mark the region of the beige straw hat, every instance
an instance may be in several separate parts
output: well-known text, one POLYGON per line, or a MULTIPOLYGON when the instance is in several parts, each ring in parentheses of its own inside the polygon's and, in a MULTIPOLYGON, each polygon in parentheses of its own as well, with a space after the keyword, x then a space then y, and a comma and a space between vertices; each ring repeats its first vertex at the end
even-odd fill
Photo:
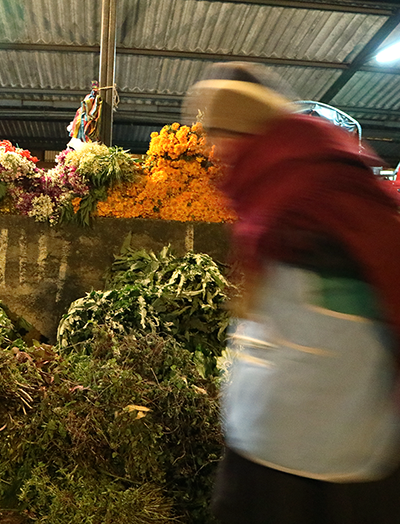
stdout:
POLYGON ((239 62, 229 62, 231 63, 215 64, 207 71, 209 77, 194 84, 189 90, 184 102, 183 113, 186 121, 192 123, 197 119, 200 112, 202 122, 206 130, 213 129, 239 133, 256 134, 264 129, 267 122, 280 114, 293 111, 290 99, 273 88, 265 85, 265 80, 254 75, 254 70, 258 71, 259 64, 251 64, 239 62))

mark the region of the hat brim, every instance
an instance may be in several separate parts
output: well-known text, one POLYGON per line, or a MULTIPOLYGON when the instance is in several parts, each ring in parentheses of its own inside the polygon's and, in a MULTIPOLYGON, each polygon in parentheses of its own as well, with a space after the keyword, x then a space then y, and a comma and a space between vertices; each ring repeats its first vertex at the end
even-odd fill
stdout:
POLYGON ((271 89, 260 84, 233 80, 226 80, 212 79, 198 82, 191 87, 185 100, 184 113, 186 119, 193 119, 200 111, 202 118, 202 122, 206 130, 215 129, 220 129, 238 133, 255 134, 262 132, 269 120, 280 114, 293 111, 293 107, 288 99, 271 89))

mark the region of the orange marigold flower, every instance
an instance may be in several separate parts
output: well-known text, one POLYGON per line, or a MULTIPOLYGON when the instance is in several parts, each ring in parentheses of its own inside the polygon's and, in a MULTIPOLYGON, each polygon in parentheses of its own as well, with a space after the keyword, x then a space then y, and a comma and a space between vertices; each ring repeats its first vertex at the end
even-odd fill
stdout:
POLYGON ((146 159, 142 167, 144 175, 137 183, 118 186, 109 191, 107 201, 98 203, 98 216, 134 217, 186 221, 230 222, 236 219, 225 198, 215 187, 213 182, 222 176, 219 165, 212 159, 212 151, 208 145, 203 127, 199 122, 190 127, 181 126, 176 122, 162 128, 159 133, 152 133, 146 159))
POLYGON ((79 197, 75 197, 71 202, 71 203, 73 207, 74 213, 77 213, 80 207, 80 204, 82 199, 79 197))

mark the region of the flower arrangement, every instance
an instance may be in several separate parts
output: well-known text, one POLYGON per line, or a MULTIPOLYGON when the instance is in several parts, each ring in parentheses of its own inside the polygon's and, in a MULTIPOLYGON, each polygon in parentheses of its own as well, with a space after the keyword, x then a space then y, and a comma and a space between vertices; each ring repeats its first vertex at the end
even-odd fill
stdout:
POLYGON ((0 145, 0 198, 3 212, 15 212, 33 217, 38 221, 47 221, 52 225, 65 221, 74 220, 82 224, 89 224, 90 215, 95 211, 97 202, 107 196, 107 189, 118 181, 133 180, 138 171, 137 165, 132 156, 120 148, 112 148, 96 143, 86 143, 79 152, 67 148, 56 157, 56 166, 46 172, 36 167, 37 158, 31 156, 29 152, 15 147, 8 141, 2 141, 0 145))
POLYGON ((152 133, 149 148, 143 167, 146 176, 137 184, 117 187, 108 193, 107 201, 99 203, 97 210, 98 216, 113 216, 129 218, 136 217, 183 221, 230 222, 236 219, 234 212, 228 208, 228 202, 215 186, 215 183, 221 175, 220 169, 212 156, 212 152, 207 144, 204 130, 200 122, 190 126, 181 126, 178 122, 163 127, 159 133, 152 133))
POLYGON ((36 167, 37 158, 32 156, 29 151, 13 146, 9 140, 4 140, 0 142, 0 200, 4 200, 2 207, 2 212, 10 212, 15 211, 22 214, 28 214, 31 210, 35 199, 42 195, 41 186, 43 171, 36 167))
POLYGON ((206 140, 205 132, 200 122, 190 126, 181 126, 178 122, 163 127, 159 133, 152 133, 148 152, 143 163, 138 162, 126 151, 118 147, 110 147, 94 142, 85 143, 79 151, 65 149, 56 158, 56 166, 46 172, 37 168, 35 163, 37 159, 33 158, 28 151, 16 148, 8 141, 0 142, 0 202, 3 198, 1 212, 15 212, 34 217, 38 221, 47 221, 51 224, 74 221, 82 225, 89 225, 91 215, 125 218, 145 218, 183 221, 231 222, 236 219, 235 213, 229 208, 227 200, 216 187, 221 171, 206 140))
MULTIPOLYGON (((31 156, 30 152, 13 146, 10 141, 1 141, 0 146, 0 198, 3 197, 5 201, 2 207, 3 212, 13 212, 34 217, 36 221, 47 221, 51 224, 57 223, 60 219, 64 205, 76 195, 83 196, 88 190, 87 186, 73 170, 65 174, 59 167, 46 172, 36 166, 37 158, 31 156)), ((63 155, 59 155, 60 165, 62 165, 63 155)))
POLYGON ((55 169, 65 176, 78 175, 81 181, 87 188, 83 195, 75 191, 74 198, 69 200, 62 216, 62 221, 76 221, 82 225, 89 225, 90 217, 96 212, 96 208, 99 202, 107 198, 107 190, 113 187, 116 183, 133 182, 140 178, 141 170, 134 157, 120 147, 110 147, 94 142, 87 142, 79 151, 69 150, 64 151, 58 159, 58 165, 55 169))

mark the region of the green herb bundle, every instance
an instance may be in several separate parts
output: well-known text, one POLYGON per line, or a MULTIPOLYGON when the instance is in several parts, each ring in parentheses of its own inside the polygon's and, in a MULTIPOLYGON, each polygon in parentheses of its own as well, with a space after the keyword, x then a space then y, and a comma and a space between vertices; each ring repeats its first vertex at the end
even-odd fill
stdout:
POLYGON ((15 337, 16 330, 5 311, 1 321, 4 332, 0 353, 0 508, 17 508, 28 522, 63 524, 92 524, 96 523, 145 524, 167 523, 198 524, 215 522, 209 512, 210 495, 216 465, 221 455, 222 445, 218 407, 218 382, 214 363, 222 351, 228 316, 223 306, 230 286, 210 256, 190 253, 178 258, 166 247, 157 255, 151 252, 131 250, 129 238, 107 274, 107 290, 92 292, 74 303, 59 325, 59 346, 52 347, 37 342, 31 347, 15 337), (11 329, 15 340, 8 337, 11 329))
POLYGON ((183 257, 174 257, 169 247, 165 247, 158 255, 144 250, 137 251, 131 250, 128 238, 120 254, 115 260, 107 275, 106 291, 92 291, 83 298, 74 302, 60 323, 58 333, 58 341, 64 352, 74 349, 89 352, 92 337, 99 326, 115 334, 128 334, 137 330, 143 333, 154 333, 171 335, 195 355, 199 371, 204 377, 208 374, 217 374, 216 362, 223 349, 229 320, 229 313, 224 307, 232 287, 223 275, 220 267, 208 255, 189 252, 183 257))
POLYGON ((114 339, 106 332, 98 331, 92 341, 92 354, 73 353, 62 358, 57 352, 38 346, 21 351, 0 350, 0 397, 1 401, 0 478, 1 506, 8 508, 15 506, 26 509, 27 521, 57 524, 90 524, 94 522, 132 524, 170 522, 193 523, 213 522, 208 509, 214 468, 220 456, 222 444, 218 416, 217 389, 213 379, 204 379, 198 374, 190 353, 173 339, 150 334, 139 338, 131 336, 114 339))

